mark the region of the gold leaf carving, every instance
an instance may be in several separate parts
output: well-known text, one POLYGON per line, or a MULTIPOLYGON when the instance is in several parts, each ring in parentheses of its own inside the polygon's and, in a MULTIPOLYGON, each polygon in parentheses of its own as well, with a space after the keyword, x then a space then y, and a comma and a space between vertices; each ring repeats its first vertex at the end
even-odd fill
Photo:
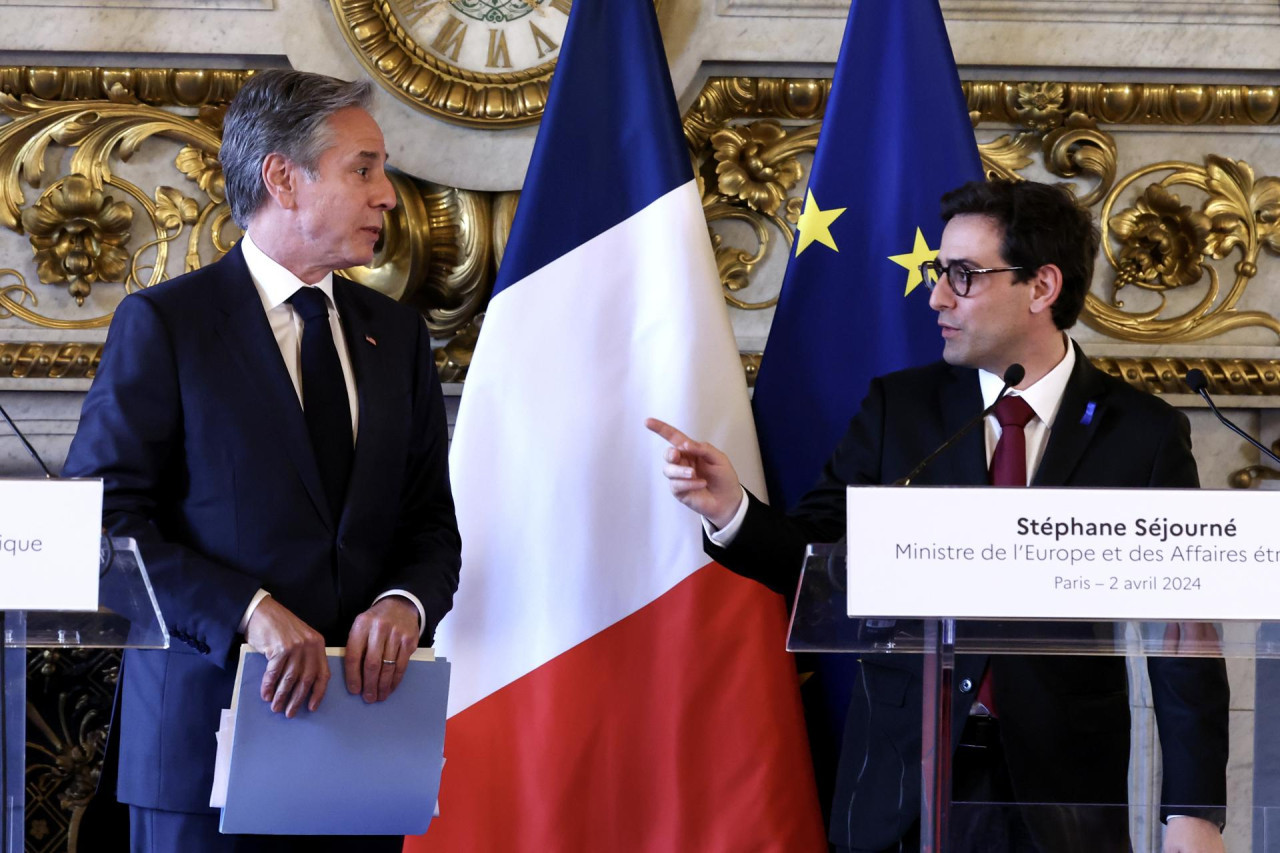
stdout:
POLYGON ((22 223, 34 249, 40 281, 47 284, 66 283, 78 305, 83 305, 93 283, 99 280, 121 281, 129 259, 125 246, 130 234, 133 214, 129 206, 95 188, 86 176, 73 174, 54 185, 42 196, 37 204, 23 212, 22 223))
POLYGON ((776 213, 798 181, 803 171, 801 165, 789 151, 774 148, 788 135, 777 121, 760 121, 748 125, 725 128, 714 133, 709 140, 713 147, 719 193, 740 200, 753 209, 769 215, 776 213))
POLYGON ((988 179, 1018 180, 1020 171, 1034 163, 1029 153, 1039 149, 1039 141, 1036 135, 1031 133, 1020 133, 1016 135, 1004 135, 990 142, 978 145, 985 173, 988 179))
POLYGON ((1274 232, 1280 186, 1275 178, 1256 179, 1249 164, 1210 154, 1203 167, 1181 162, 1162 162, 1142 168, 1121 180, 1102 203, 1103 247, 1107 260, 1117 271, 1116 289, 1131 283, 1159 293, 1160 301, 1153 310, 1126 312, 1118 299, 1111 306, 1090 293, 1081 319, 1092 327, 1128 341, 1157 342, 1202 340, 1238 328, 1262 327, 1280 336, 1280 322, 1264 311, 1242 311, 1237 307, 1251 279, 1257 275, 1260 252, 1276 253, 1274 232), (1205 291, 1197 303, 1177 316, 1164 316, 1166 290, 1198 282, 1205 278, 1205 291), (1136 181, 1160 173, 1168 173, 1156 184, 1150 185, 1133 207, 1113 216, 1111 212, 1119 197, 1136 181), (1233 252, 1240 256, 1231 270, 1235 278, 1226 293, 1222 294, 1218 271, 1207 259, 1224 259, 1233 252), (1180 184, 1208 195, 1201 211, 1194 211, 1169 189, 1180 184), (1120 242, 1119 253, 1112 246, 1113 237, 1120 242))

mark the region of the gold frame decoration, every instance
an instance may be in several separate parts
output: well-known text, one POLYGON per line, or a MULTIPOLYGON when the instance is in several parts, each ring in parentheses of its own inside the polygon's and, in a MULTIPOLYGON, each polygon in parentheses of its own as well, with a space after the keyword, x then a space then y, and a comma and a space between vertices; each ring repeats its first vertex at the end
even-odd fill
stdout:
POLYGON ((537 123, 545 106, 550 79, 555 67, 555 59, 524 70, 505 73, 481 73, 468 71, 437 58, 415 42, 400 20, 397 0, 330 0, 333 12, 343 36, 355 56, 377 82, 401 101, 424 112, 455 123, 477 127, 514 127, 537 123))

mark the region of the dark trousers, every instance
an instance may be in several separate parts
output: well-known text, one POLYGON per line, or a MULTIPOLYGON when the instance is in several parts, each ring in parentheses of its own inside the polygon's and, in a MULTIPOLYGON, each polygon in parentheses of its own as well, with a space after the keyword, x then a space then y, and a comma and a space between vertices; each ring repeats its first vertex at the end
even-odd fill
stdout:
MULTIPOLYGON (((952 775, 952 806, 946 853, 1132 853, 1128 831, 1128 810, 1122 805, 1103 806, 1018 803, 1013 789, 996 719, 976 716, 969 718, 956 749, 952 775)), ((918 820, 900 842, 880 851, 851 851, 847 848, 834 847, 835 853, 917 853, 921 847, 918 820)))
POLYGON ((271 836, 223 835, 218 832, 218 815, 174 812, 130 806, 130 853, 399 853, 403 846, 403 836, 271 836))

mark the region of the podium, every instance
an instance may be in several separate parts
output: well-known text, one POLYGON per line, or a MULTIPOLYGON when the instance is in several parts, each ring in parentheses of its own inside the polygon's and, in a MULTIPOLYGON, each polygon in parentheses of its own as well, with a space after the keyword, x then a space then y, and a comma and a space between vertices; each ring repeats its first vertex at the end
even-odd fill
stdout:
POLYGON ((22 853, 24 842, 26 710, 26 655, 29 648, 73 649, 78 648, 168 648, 169 636, 136 544, 132 539, 104 539, 100 552, 97 611, 5 610, 0 618, 5 643, 0 658, 0 680, 4 687, 0 699, 0 789, 3 793, 3 819, 0 823, 0 852, 22 853))
MULTIPOLYGON (((957 738, 977 685, 957 683, 957 655, 1015 655, 1204 658, 1225 658, 1234 680, 1241 677, 1252 686, 1256 664, 1257 714, 1246 714, 1257 725, 1256 749, 1242 735, 1233 742, 1229 772, 1228 826, 1252 840, 1239 849, 1280 853, 1280 721, 1266 709, 1280 705, 1280 625, 1268 622, 1229 621, 1220 623, 1115 621, 959 620, 944 618, 850 618, 844 545, 817 545, 808 548, 792 614, 787 647, 791 652, 855 653, 865 662, 896 655, 918 656, 922 662, 920 800, 921 851, 947 851, 949 823, 960 810, 1038 809, 1064 805, 952 800, 952 762, 957 738), (966 709, 952 707, 962 701, 966 709)), ((1134 850, 1151 849, 1136 836, 1159 839, 1160 793, 1158 785, 1150 785, 1131 769, 1128 804, 1082 803, 1069 805, 1100 811, 1120 810, 1135 832, 1134 850)), ((1135 728, 1155 729, 1150 710, 1134 712, 1135 728)), ((1232 715, 1247 713, 1247 697, 1232 697, 1232 715)), ((1249 729, 1232 718, 1233 736, 1249 729)), ((1080 749, 1091 749, 1087 739, 1080 739, 1080 749)))

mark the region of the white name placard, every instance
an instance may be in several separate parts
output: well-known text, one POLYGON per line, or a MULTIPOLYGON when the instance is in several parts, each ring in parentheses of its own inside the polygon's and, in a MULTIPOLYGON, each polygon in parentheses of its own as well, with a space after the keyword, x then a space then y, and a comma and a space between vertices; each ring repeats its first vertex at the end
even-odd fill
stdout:
POLYGON ((968 487, 853 487, 848 490, 848 612, 850 616, 945 617, 980 619, 1077 619, 1166 621, 1280 620, 1280 492, 1153 489, 1068 489, 968 487))
POLYGON ((98 605, 99 546, 101 541, 103 484, 101 480, 0 479, 0 610, 95 610, 98 605))

